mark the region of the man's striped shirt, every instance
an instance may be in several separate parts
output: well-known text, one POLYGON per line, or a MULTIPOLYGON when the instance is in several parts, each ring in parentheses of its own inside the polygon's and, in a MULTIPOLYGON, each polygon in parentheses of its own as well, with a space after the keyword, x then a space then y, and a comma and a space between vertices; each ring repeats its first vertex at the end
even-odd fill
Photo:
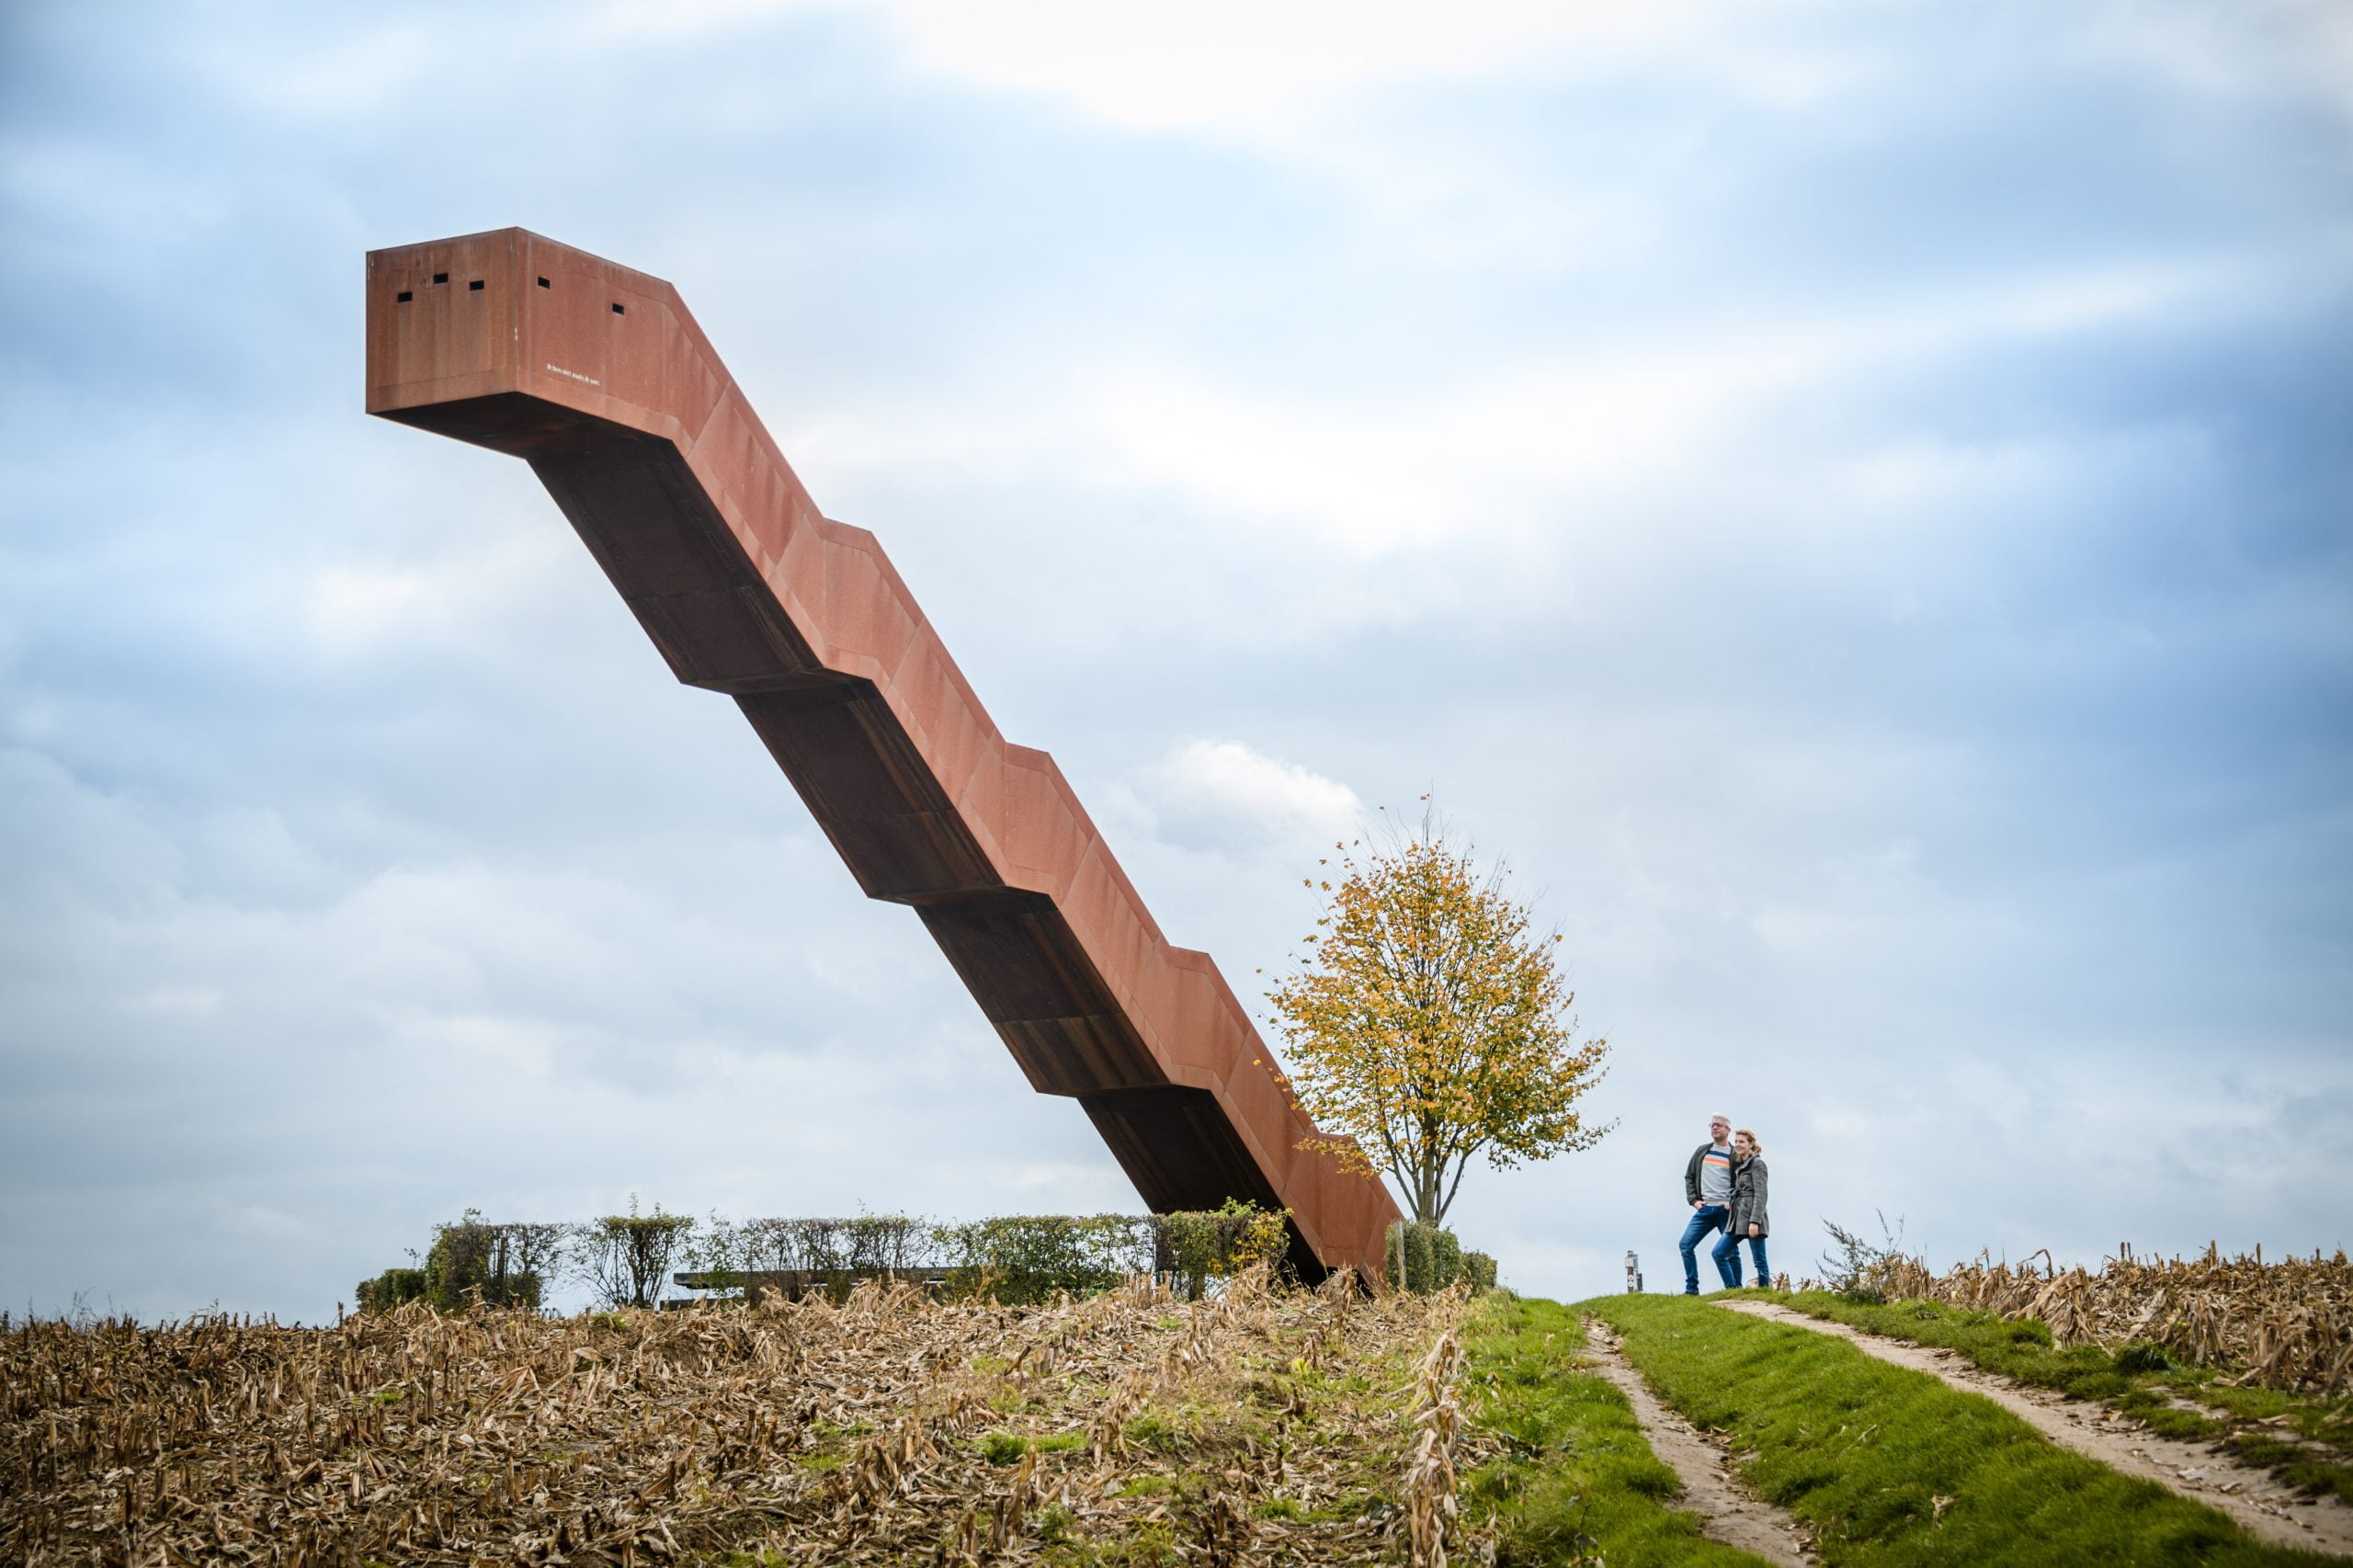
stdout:
POLYGON ((1732 1189, 1732 1150, 1727 1146, 1711 1146, 1703 1155, 1699 1174, 1700 1200, 1705 1204, 1722 1205, 1728 1204, 1732 1189))

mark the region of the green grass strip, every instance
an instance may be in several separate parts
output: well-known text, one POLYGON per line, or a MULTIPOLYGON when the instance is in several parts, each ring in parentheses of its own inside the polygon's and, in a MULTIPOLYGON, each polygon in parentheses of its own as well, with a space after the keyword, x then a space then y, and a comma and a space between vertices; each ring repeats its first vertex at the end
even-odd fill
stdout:
POLYGON ((2324 1399, 2270 1389, 2230 1387, 2214 1368, 2142 1364, 2163 1356, 2147 1346, 2129 1346, 2121 1357, 2087 1345, 2057 1349, 2047 1326, 2035 1319, 2004 1320, 1995 1314, 1920 1301, 1866 1305, 1817 1290, 1781 1296, 1749 1290, 1741 1295, 1781 1301, 1798 1311, 1883 1335, 1955 1350, 1984 1369, 2076 1398, 2111 1403, 2163 1436, 2186 1439, 2220 1439, 2243 1461, 2271 1468, 2290 1483, 2353 1502, 2353 1401, 2324 1399), (2178 1396, 2209 1407, 2205 1413, 2182 1409, 2169 1402, 2178 1396), (2287 1441, 2273 1424, 2282 1423, 2304 1441, 2287 1441))
POLYGON ((1990 1401, 1954 1390, 1930 1376, 1879 1362, 1833 1336, 1744 1316, 1686 1297, 1606 1296, 1580 1305, 1620 1332, 1625 1354, 1664 1399, 1698 1425, 1727 1432, 1742 1475, 1756 1493, 1810 1523, 1826 1564, 2312 1564, 2332 1560, 2256 1541, 2217 1511, 2052 1445, 1990 1401))
POLYGON ((1579 1318, 1555 1302, 1520 1299, 1501 1291, 1490 1293, 1464 1332, 1466 1392, 1472 1421, 1504 1438, 1507 1451, 1465 1478, 1461 1501, 1464 1519, 1476 1523, 1494 1510, 1500 1528, 1498 1565, 1573 1564, 1602 1559, 1610 1564, 1676 1564, 1753 1568, 1765 1560, 1705 1540, 1694 1517, 1669 1506, 1683 1490, 1676 1472, 1654 1455, 1623 1394, 1599 1377, 1578 1368, 1585 1335, 1579 1318))

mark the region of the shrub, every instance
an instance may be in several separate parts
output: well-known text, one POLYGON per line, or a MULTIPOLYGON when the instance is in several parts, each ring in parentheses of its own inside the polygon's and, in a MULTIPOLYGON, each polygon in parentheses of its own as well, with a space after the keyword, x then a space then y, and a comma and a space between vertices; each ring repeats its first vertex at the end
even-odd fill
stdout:
POLYGON ((1860 1303, 1881 1303, 1889 1299, 1895 1271, 1905 1261, 1901 1240, 1902 1221, 1891 1229, 1881 1212, 1879 1216, 1883 1243, 1870 1244, 1860 1235, 1825 1220, 1824 1223, 1836 1246, 1820 1258, 1825 1290, 1860 1303))
POLYGON ((543 1285, 561 1263, 567 1226, 548 1223, 484 1221, 480 1210, 469 1209, 459 1221, 438 1224, 421 1267, 391 1269, 360 1286, 358 1300, 361 1311, 384 1311, 408 1301, 423 1301, 444 1312, 460 1312, 474 1304, 536 1309, 540 1304, 543 1285))
POLYGON ((947 1256, 950 1294, 990 1297, 1010 1304, 1035 1304, 1063 1291, 1077 1294, 1104 1290, 1134 1274, 1149 1271, 1154 1264, 1155 1230, 1151 1220, 1120 1215, 1072 1216, 1007 1216, 937 1228, 935 1234, 947 1256))
POLYGON ((482 1221, 479 1210, 469 1210, 460 1221, 438 1226, 425 1262, 426 1298, 442 1311, 459 1311, 476 1301, 487 1306, 539 1308, 545 1279, 562 1256, 563 1226, 530 1223, 492 1223, 482 1221))
POLYGON ((859 1278, 920 1271, 942 1267, 951 1261, 942 1228, 908 1214, 861 1214, 852 1217, 767 1217, 733 1222, 716 1215, 699 1227, 682 1249, 686 1264, 706 1277, 703 1288, 726 1294, 744 1289, 744 1276, 760 1273, 808 1273, 815 1276, 827 1295, 842 1300, 859 1278))
POLYGON ((1060 1291, 1080 1294, 1106 1289, 1141 1272, 1170 1276, 1178 1292, 1198 1300, 1215 1280, 1231 1277, 1262 1262, 1279 1268, 1291 1242, 1287 1210, 1266 1210, 1232 1199, 1219 1210, 1139 1216, 1012 1216, 934 1227, 931 1233, 952 1295, 985 1296, 1012 1304, 1041 1302, 1060 1291))
POLYGON ((667 1214, 656 1204, 652 1215, 638 1214, 636 1195, 631 1195, 630 1214, 608 1216, 574 1229, 569 1246, 576 1275, 612 1307, 658 1305, 674 1258, 682 1251, 686 1237, 696 1222, 692 1216, 667 1214))
POLYGON ((1174 1276, 1177 1290, 1190 1299, 1199 1299, 1212 1278, 1229 1278, 1262 1262, 1271 1268, 1280 1268, 1290 1244, 1287 1210, 1262 1210, 1242 1200, 1230 1199, 1217 1210, 1180 1211, 1152 1217, 1154 1236, 1153 1271, 1174 1276))
POLYGON ((406 1301, 424 1299, 427 1292, 427 1278, 426 1269, 393 1267, 373 1278, 360 1281, 356 1288, 356 1305, 363 1312, 386 1312, 406 1301))
POLYGON ((743 1240, 747 1267, 767 1270, 909 1270, 940 1266, 943 1246, 936 1227, 922 1219, 896 1213, 849 1217, 776 1218, 749 1221, 736 1228, 743 1240))
POLYGON ((1435 1290, 1433 1255, 1430 1232, 1434 1227, 1424 1222, 1410 1222, 1405 1226, 1404 1250, 1406 1289, 1414 1294, 1427 1294, 1435 1290))
POLYGON ((1432 1290, 1443 1289, 1456 1282, 1462 1276, 1462 1252, 1458 1239, 1450 1230, 1432 1226, 1430 1243, 1432 1264, 1432 1290))
POLYGON ((1384 1270, 1392 1288, 1425 1295, 1464 1281, 1477 1290, 1494 1286, 1495 1260, 1483 1254, 1463 1252, 1458 1237, 1449 1230, 1427 1221, 1398 1221, 1392 1224, 1384 1248, 1384 1270))

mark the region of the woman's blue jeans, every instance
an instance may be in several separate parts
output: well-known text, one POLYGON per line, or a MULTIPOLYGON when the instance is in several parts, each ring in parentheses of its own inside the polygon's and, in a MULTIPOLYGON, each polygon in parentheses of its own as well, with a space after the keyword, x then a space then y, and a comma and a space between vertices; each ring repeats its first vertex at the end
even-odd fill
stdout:
POLYGON ((1741 1284, 1741 1263, 1738 1250, 1741 1241, 1745 1240, 1751 1251, 1756 1283, 1760 1288, 1769 1286, 1772 1277, 1768 1264, 1766 1240, 1762 1235, 1751 1238, 1737 1237, 1728 1229, 1711 1252, 1726 1289, 1738 1289, 1741 1284))

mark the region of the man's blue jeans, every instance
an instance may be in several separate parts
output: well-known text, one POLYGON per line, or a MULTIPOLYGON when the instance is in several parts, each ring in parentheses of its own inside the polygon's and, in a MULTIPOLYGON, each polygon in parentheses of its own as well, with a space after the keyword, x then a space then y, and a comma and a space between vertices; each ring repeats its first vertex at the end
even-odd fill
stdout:
POLYGON ((1740 1242, 1745 1240, 1750 1249, 1757 1286, 1761 1288, 1769 1286, 1772 1277, 1768 1267, 1766 1239, 1762 1236, 1744 1238, 1736 1235, 1728 1228, 1712 1249, 1711 1255, 1727 1289, 1738 1289, 1741 1284, 1740 1242))
POLYGON ((1694 1210, 1678 1245, 1684 1267, 1686 1294, 1699 1294, 1699 1285, 1695 1251, 1700 1241, 1711 1233, 1725 1226, 1728 1219, 1728 1206, 1711 1203, 1694 1210))

